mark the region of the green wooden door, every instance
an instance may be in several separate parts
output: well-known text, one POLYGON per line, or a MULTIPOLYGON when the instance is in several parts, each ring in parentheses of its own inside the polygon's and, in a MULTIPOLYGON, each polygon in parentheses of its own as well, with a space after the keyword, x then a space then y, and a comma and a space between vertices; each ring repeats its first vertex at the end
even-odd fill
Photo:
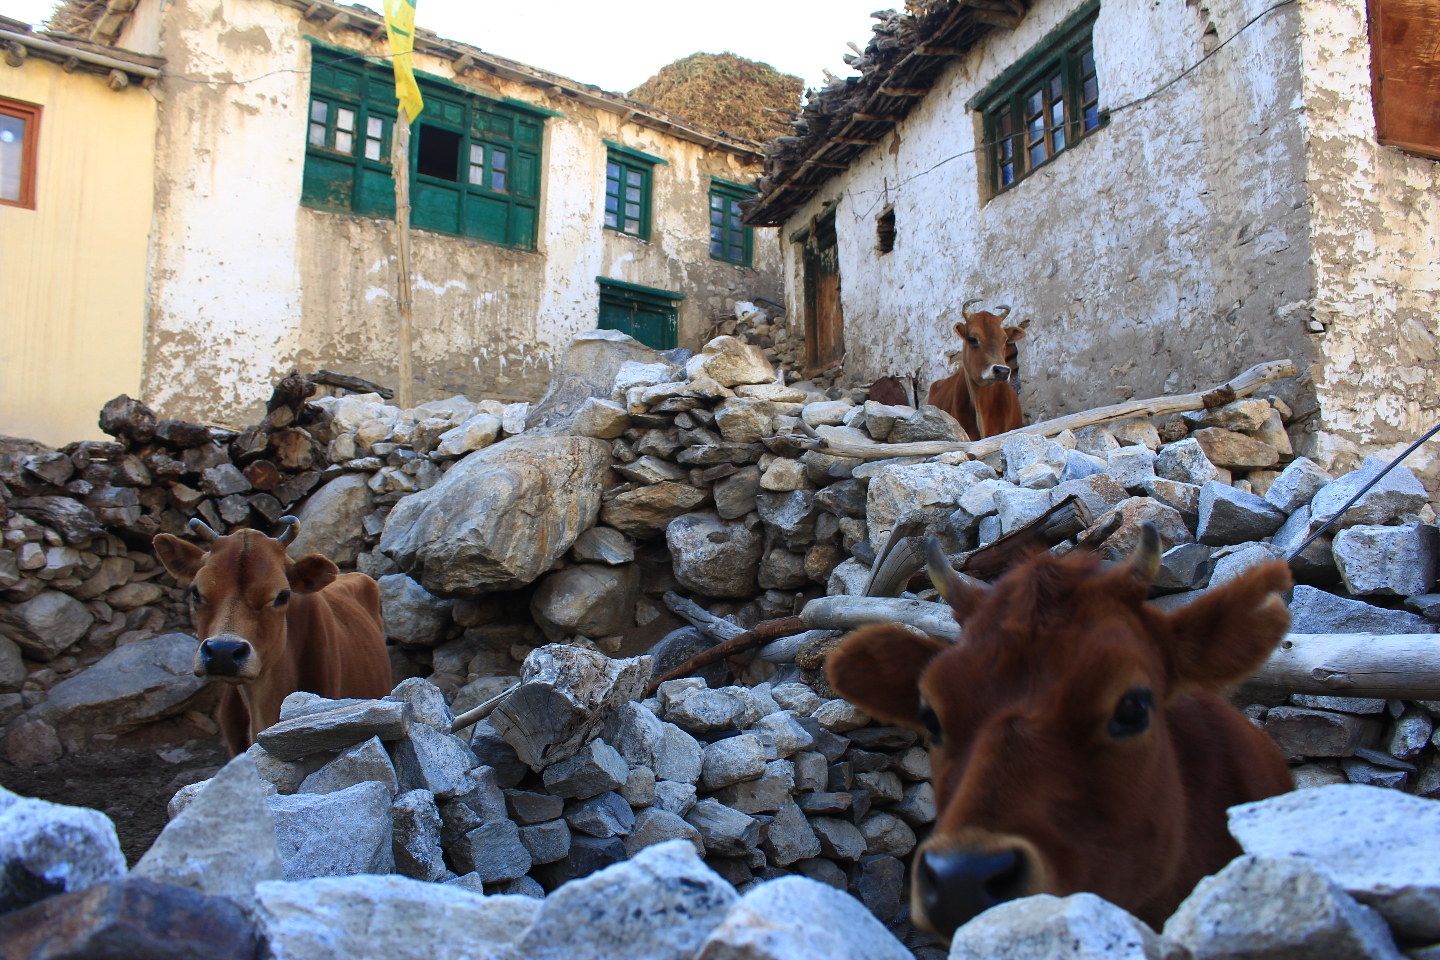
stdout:
POLYGON ((671 349, 677 346, 677 310, 673 305, 664 306, 607 293, 602 293, 599 317, 599 328, 618 330, 653 348, 662 350, 671 349))

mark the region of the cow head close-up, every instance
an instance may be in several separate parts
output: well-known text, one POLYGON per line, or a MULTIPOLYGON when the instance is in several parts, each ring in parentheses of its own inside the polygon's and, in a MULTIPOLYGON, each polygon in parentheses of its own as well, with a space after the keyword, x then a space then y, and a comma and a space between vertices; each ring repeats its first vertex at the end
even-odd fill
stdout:
POLYGON ((918 731, 928 740, 936 805, 934 830, 914 855, 911 911, 916 925, 946 936, 997 902, 1037 894, 1096 893, 1158 927, 1197 881, 1240 853, 1224 829, 1224 807, 1288 789, 1288 773, 1277 750, 1235 710, 1212 695, 1256 670, 1284 635, 1290 617, 1278 594, 1291 582, 1284 563, 1268 563, 1209 591, 1172 614, 1145 603, 1160 557, 1158 534, 1147 524, 1138 549, 1127 561, 1107 567, 1094 556, 1037 554, 991 586, 956 575, 932 537, 927 555, 932 580, 963 629, 953 646, 890 623, 854 632, 831 656, 827 669, 834 690, 882 720, 918 731), (1225 765, 1236 757, 1260 772, 1247 779, 1225 765))
POLYGON ((1010 381, 1012 373, 1011 365, 1015 356, 1014 344, 1025 337, 1028 320, 1018 325, 1006 326, 1002 325, 1012 309, 1007 305, 996 306, 993 312, 970 310, 972 305, 980 302, 980 297, 966 300, 961 309, 962 319, 952 327, 962 343, 961 364, 967 378, 977 383, 998 383, 1010 381))
POLYGON ((331 583, 339 572, 333 561, 314 553, 292 561, 285 549, 298 533, 298 520, 285 516, 288 527, 278 539, 245 528, 222 538, 198 519, 189 524, 202 542, 200 546, 163 533, 153 538, 156 552, 170 575, 189 583, 189 600, 192 619, 199 642, 194 659, 194 673, 234 684, 252 684, 284 653, 287 642, 287 612, 293 595, 317 593, 331 583))

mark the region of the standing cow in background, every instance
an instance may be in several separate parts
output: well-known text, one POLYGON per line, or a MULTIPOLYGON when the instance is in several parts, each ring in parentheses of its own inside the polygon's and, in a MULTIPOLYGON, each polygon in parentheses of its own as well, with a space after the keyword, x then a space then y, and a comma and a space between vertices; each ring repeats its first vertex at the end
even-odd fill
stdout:
POLYGON ((328 698, 381 698, 391 691, 391 672, 380 612, 378 584, 361 573, 340 574, 334 562, 316 553, 292 561, 285 549, 298 533, 298 519, 283 517, 289 528, 278 539, 244 528, 222 538, 197 518, 189 526, 206 544, 202 547, 164 533, 154 537, 154 549, 168 572, 181 582, 189 581, 190 612, 199 642, 194 661, 194 673, 227 683, 215 715, 232 755, 243 752, 254 742, 256 733, 278 722, 281 703, 291 692, 304 691, 328 698))
POLYGON ((960 369, 950 376, 931 385, 927 402, 954 416, 973 440, 994 436, 1021 427, 1023 423, 1019 398, 1011 383, 1014 343, 1024 337, 1028 319, 1017 326, 1001 326, 1011 309, 1008 305, 996 306, 996 313, 970 310, 971 305, 980 302, 980 298, 972 298, 962 305, 962 320, 955 323, 954 330, 962 342, 960 369))

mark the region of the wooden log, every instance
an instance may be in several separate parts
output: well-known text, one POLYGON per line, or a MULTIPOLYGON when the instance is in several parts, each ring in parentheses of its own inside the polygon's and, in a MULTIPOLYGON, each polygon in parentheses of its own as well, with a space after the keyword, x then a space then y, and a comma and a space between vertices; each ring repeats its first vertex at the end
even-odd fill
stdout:
POLYGON ((816 598, 805 605, 800 617, 808 629, 851 630, 867 624, 892 622, 904 624, 942 640, 955 641, 960 635, 960 628, 953 618, 951 609, 943 603, 893 598, 840 596, 816 598))
POLYGON ((1248 396, 1268 382, 1296 376, 1296 367, 1288 359, 1257 364, 1215 390, 1115 404, 1045 421, 982 440, 970 441, 927 441, 891 444, 858 443, 825 437, 822 429, 819 440, 794 440, 798 446, 846 458, 872 460, 914 456, 935 456, 947 453, 963 453, 976 460, 999 450, 1003 442, 1014 434, 1030 434, 1049 437, 1067 430, 1075 430, 1133 417, 1149 417, 1205 409, 1248 396))
POLYGON ((836 632, 828 630, 809 630, 774 641, 759 648, 755 653, 758 658, 767 662, 778 664, 793 663, 800 648, 811 641, 828 638, 836 632))
POLYGON ((1440 699, 1440 634, 1310 634, 1290 633, 1261 668, 1240 686, 1240 691, 1396 699, 1427 700, 1440 699))
POLYGON ((958 567, 959 571, 982 580, 993 580, 1034 552, 1051 547, 1067 540, 1089 527, 1093 521, 1090 511, 1075 495, 1070 495, 1038 517, 1016 530, 968 554, 958 567))
POLYGON ((663 675, 655 678, 647 685, 644 696, 653 696, 659 685, 670 680, 687 677, 705 667, 737 654, 776 640, 806 631, 808 627, 801 617, 786 617, 759 623, 753 630, 743 632, 695 656, 663 675))
POLYGON ((728 641, 745 632, 744 628, 714 615, 699 605, 668 590, 663 597, 663 601, 672 612, 689 622, 703 633, 718 641, 728 641))
POLYGON ((505 691, 467 711, 454 719, 450 732, 454 734, 479 721, 488 717, 519 685, 518 683, 505 691))
POLYGON ((345 389, 361 393, 375 393, 387 400, 394 398, 394 391, 390 389, 359 377, 321 369, 307 375, 306 379, 316 383, 345 389))

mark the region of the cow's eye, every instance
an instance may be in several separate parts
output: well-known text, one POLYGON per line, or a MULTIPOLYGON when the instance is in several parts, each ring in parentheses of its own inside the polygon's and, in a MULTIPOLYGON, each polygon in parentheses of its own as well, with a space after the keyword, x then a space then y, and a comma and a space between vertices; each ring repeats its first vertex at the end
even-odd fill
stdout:
POLYGON ((284 606, 290 598, 291 594, 290 590, 281 590, 276 596, 273 602, 273 605, 278 608, 284 606))
POLYGON ((927 731, 931 745, 936 746, 940 745, 943 740, 943 729, 936 713, 930 706, 922 701, 918 713, 917 718, 927 731))
POLYGON ((978 338, 971 336, 973 337, 967 337, 967 341, 971 347, 977 348, 980 346, 978 338))
POLYGON ((1154 701, 1153 692, 1148 688, 1136 688, 1127 692, 1119 701, 1107 726, 1107 731, 1112 738, 1123 738, 1138 735, 1148 729, 1154 701))
POLYGON ((203 603, 204 599, 196 586, 192 584, 189 591, 192 602, 199 603, 203 603))

